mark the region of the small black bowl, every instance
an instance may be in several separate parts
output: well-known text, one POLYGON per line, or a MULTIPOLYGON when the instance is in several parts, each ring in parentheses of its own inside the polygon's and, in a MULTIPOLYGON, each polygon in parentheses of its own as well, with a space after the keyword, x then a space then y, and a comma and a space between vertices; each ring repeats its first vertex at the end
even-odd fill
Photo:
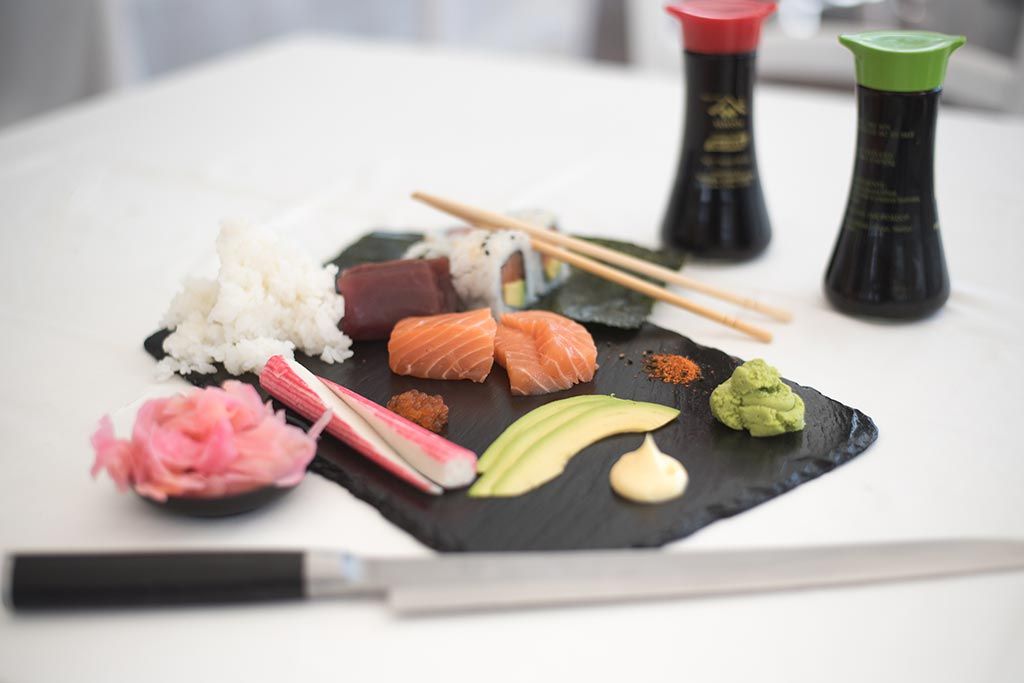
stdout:
POLYGON ((143 500, 156 507, 166 511, 190 517, 205 518, 216 518, 236 515, 248 512, 277 500, 297 487, 279 487, 271 485, 234 495, 211 498, 189 497, 169 497, 166 501, 162 502, 140 495, 143 500))
MULTIPOLYGON (((140 495, 143 500, 161 509, 185 516, 200 518, 214 518, 231 516, 246 513, 277 500, 299 485, 288 487, 279 487, 270 485, 239 494, 215 498, 183 497, 170 497, 163 503, 140 495)), ((286 412, 286 422, 305 431, 309 430, 310 424, 286 412)))

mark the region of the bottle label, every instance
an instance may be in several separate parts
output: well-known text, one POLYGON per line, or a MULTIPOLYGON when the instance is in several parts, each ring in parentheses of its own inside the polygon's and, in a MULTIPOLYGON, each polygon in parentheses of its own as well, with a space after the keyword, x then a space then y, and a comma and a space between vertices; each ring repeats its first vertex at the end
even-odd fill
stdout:
POLYGON ((902 319, 919 318, 936 310, 949 296, 949 279, 940 235, 933 180, 933 156, 939 92, 915 93, 893 93, 857 86, 858 120, 854 170, 845 217, 826 273, 825 290, 831 302, 842 310, 856 314, 902 319))
POLYGON ((749 126, 748 105, 744 98, 729 94, 704 93, 700 100, 705 103, 704 111, 709 125, 704 128, 709 132, 703 143, 695 180, 706 187, 718 189, 742 188, 751 185, 754 180, 752 160, 749 151, 751 139, 749 126))
POLYGON ((859 230, 883 233, 906 234, 915 229, 922 199, 919 191, 914 187, 907 187, 907 183, 898 183, 902 175, 898 169, 901 153, 913 147, 917 133, 912 129, 900 129, 886 122, 863 120, 858 123, 857 165, 851 188, 849 205, 843 227, 848 230, 859 230))

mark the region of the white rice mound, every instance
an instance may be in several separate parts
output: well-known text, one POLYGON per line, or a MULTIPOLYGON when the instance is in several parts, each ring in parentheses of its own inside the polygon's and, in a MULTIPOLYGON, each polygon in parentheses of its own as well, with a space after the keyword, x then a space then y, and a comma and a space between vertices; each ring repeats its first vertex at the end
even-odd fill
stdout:
POLYGON ((239 222, 225 221, 215 243, 221 266, 216 280, 189 278, 173 300, 162 324, 173 331, 164 341, 163 348, 169 355, 158 364, 158 374, 165 379, 176 373, 213 373, 216 369, 213 364, 220 363, 233 375, 260 371, 271 356, 279 354, 291 359, 295 348, 329 363, 341 362, 352 356, 350 339, 338 329, 338 324, 344 313, 344 298, 336 292, 337 266, 321 267, 305 254, 265 230, 239 222))

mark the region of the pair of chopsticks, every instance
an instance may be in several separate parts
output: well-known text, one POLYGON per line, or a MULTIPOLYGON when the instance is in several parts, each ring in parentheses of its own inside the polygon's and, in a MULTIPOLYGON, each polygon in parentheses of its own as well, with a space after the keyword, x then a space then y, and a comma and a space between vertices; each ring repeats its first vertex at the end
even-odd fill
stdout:
POLYGON ((659 265, 589 242, 567 235, 535 226, 525 221, 422 192, 414 192, 412 197, 435 208, 481 228, 518 230, 530 236, 533 249, 612 282, 743 332, 763 342, 770 342, 773 334, 765 329, 707 307, 650 282, 607 265, 612 264, 663 282, 677 285, 760 312, 780 321, 787 322, 793 318, 790 312, 698 281, 659 265))

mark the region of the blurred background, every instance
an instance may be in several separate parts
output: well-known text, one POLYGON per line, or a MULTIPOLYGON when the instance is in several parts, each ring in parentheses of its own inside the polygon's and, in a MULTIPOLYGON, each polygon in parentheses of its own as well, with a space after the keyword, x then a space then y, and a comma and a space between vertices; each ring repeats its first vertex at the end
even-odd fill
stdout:
MULTIPOLYGON (((297 32, 316 32, 361 39, 400 41, 529 56, 619 63, 629 68, 676 72, 679 67, 679 29, 663 10, 662 0, 0 0, 0 127, 109 91, 130 86, 194 64, 297 32)), ((852 57, 836 43, 836 33, 885 27, 926 29, 967 35, 969 44, 951 61, 945 94, 947 104, 1024 114, 1024 0, 782 0, 777 15, 767 27, 758 60, 762 80, 842 90, 853 85, 852 57)))

